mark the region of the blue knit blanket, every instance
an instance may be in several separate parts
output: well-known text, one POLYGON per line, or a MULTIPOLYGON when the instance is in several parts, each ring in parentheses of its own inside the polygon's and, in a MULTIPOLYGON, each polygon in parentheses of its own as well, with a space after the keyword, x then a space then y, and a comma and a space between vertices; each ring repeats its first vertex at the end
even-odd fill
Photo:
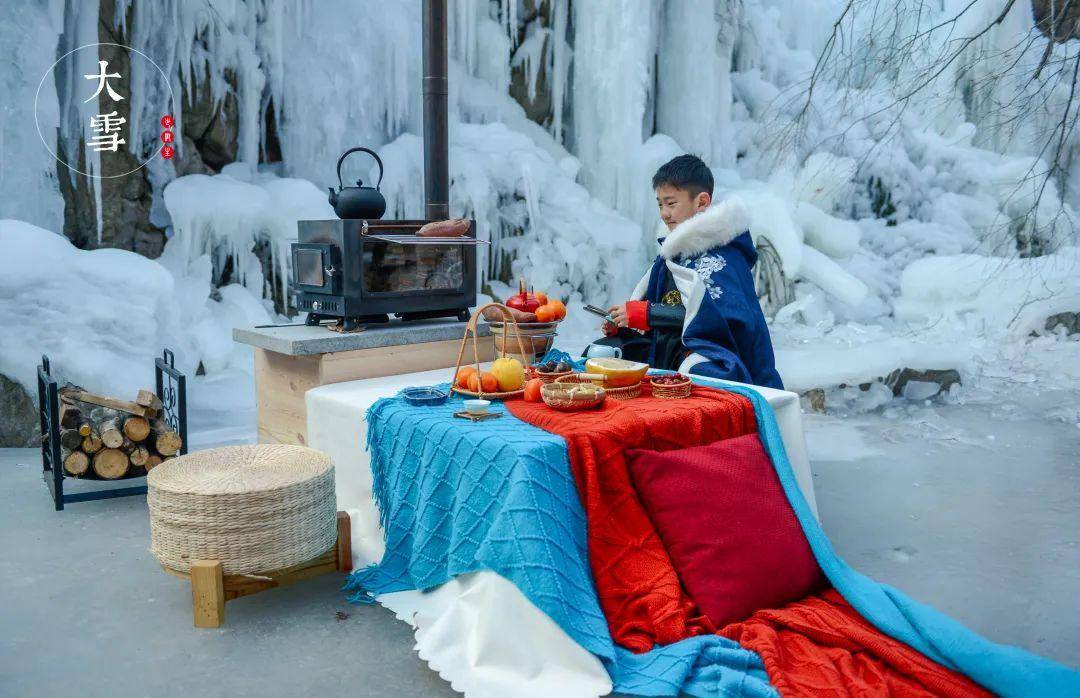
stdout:
MULTIPOLYGON (((416 408, 397 398, 379 400, 367 413, 374 493, 386 538, 386 552, 380 564, 353 573, 346 587, 357 601, 371 601, 375 595, 396 591, 433 588, 459 575, 482 570, 493 570, 514 583, 532 603, 554 620, 570 637, 603 662, 617 691, 638 696, 775 696, 759 656, 720 636, 697 636, 638 656, 614 645, 601 611, 588 564, 584 514, 578 498, 563 439, 516 419, 500 404, 492 405, 503 417, 474 424, 452 418, 452 413, 462 409, 461 399, 454 395, 444 406, 416 408)), ((835 553, 799 489, 770 406, 757 392, 737 386, 718 384, 752 400, 761 438, 823 571, 846 600, 879 629, 997 693, 1008 696, 1045 695, 1080 695, 1080 674, 1016 648, 990 643, 942 614, 852 570, 835 553)), ((706 378, 694 381, 718 386, 706 378)))

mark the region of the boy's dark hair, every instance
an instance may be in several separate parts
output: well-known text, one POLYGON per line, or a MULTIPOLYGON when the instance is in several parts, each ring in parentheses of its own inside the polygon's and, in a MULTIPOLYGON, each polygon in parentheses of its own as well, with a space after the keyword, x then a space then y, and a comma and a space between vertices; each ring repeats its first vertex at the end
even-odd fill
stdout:
POLYGON ((663 185, 669 185, 675 188, 689 192, 692 198, 703 192, 713 195, 714 179, 709 167, 698 157, 690 154, 685 154, 676 157, 666 163, 659 168, 652 178, 652 186, 654 190, 663 185))

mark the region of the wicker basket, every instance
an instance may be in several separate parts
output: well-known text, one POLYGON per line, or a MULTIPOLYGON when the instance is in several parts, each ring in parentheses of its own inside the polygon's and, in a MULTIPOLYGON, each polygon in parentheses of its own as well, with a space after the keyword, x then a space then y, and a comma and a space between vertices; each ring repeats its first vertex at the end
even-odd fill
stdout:
POLYGON ((334 468, 327 454, 301 446, 264 444, 207 449, 172 459, 154 468, 147 476, 147 497, 151 526, 151 551, 165 567, 187 573, 192 560, 221 560, 224 574, 254 574, 287 568, 316 558, 335 546, 337 534, 334 468))
MULTIPOLYGON (((526 355, 520 332, 517 331, 517 324, 509 308, 501 304, 491 303, 478 308, 474 315, 470 318, 463 336, 453 375, 455 380, 461 369, 461 364, 471 333, 473 342, 473 354, 475 370, 479 373, 480 367, 478 347, 477 324, 484 310, 488 308, 499 308, 507 322, 502 324, 502 339, 501 346, 506 347, 509 336, 515 337, 521 355, 526 355), (513 327, 512 333, 508 328, 513 327)), ((515 391, 501 392, 484 392, 481 385, 479 391, 471 391, 454 385, 450 390, 459 394, 484 399, 506 399, 519 397, 524 394, 524 388, 515 391)), ((509 356, 505 351, 499 350, 502 357, 509 356)))
POLYGON ((555 382, 559 379, 573 374, 573 370, 561 372, 546 372, 534 371, 535 376, 540 379, 543 384, 549 384, 555 382))
POLYGON ((689 378, 683 382, 671 385, 657 385, 654 381, 650 381, 651 389, 653 397, 664 399, 679 399, 688 397, 691 393, 692 383, 689 378))
POLYGON ((608 397, 618 400, 627 400, 638 397, 641 393, 641 382, 629 386, 614 388, 608 387, 603 385, 604 376, 599 374, 578 373, 574 374, 565 375, 557 379, 555 382, 560 383, 594 383, 602 386, 608 397))
POLYGON ((577 381, 568 381, 563 380, 553 383, 541 385, 541 398, 550 407, 563 411, 577 411, 597 408, 603 404, 606 398, 607 394, 603 388, 599 388, 594 399, 572 398, 565 394, 569 387, 566 383, 572 383, 577 381))

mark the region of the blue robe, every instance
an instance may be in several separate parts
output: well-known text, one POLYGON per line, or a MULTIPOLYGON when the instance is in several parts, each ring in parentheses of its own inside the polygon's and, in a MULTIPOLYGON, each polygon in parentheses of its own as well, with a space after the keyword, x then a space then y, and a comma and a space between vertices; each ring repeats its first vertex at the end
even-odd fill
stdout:
MULTIPOLYGON (((730 200, 714 206, 679 225, 662 240, 661 252, 635 292, 635 298, 661 304, 665 286, 671 286, 664 275, 670 274, 679 290, 686 315, 682 332, 682 344, 691 354, 678 370, 693 374, 780 389, 784 387, 776 368, 769 330, 757 299, 751 271, 758 257, 748 229, 747 217, 739 202, 730 200)), ((650 333, 653 344, 658 338, 654 329, 650 333)))

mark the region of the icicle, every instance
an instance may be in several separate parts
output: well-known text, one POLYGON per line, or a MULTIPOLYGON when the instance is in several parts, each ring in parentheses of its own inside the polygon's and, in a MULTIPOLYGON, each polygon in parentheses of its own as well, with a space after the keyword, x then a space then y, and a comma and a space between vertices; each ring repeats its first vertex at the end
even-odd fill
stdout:
POLYGON ((551 46, 549 52, 549 72, 551 89, 553 118, 551 128, 551 132, 557 142, 562 143, 564 139, 563 128, 563 115, 572 53, 567 42, 569 0, 554 0, 552 11, 552 23, 551 46))

